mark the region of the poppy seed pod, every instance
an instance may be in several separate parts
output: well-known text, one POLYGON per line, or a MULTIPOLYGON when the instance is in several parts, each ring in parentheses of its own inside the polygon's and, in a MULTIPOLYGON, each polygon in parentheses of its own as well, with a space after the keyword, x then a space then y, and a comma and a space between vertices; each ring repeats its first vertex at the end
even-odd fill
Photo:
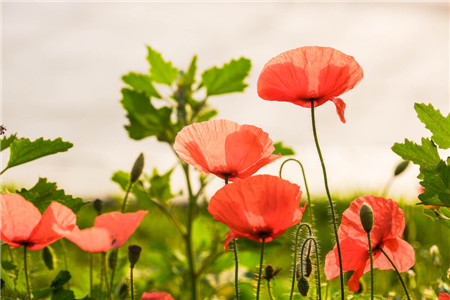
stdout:
POLYGON ((136 182, 142 173, 144 165, 144 157, 143 153, 141 153, 136 160, 133 166, 131 173, 130 179, 130 183, 132 183, 136 182))
POLYGON ((131 267, 135 267, 134 266, 137 262, 139 259, 141 251, 142 250, 140 246, 134 245, 130 245, 128 248, 128 256, 131 267))
POLYGON ((303 277, 301 277, 298 282, 298 284, 297 286, 299 291, 302 296, 306 297, 308 293, 309 289, 309 284, 307 280, 303 277))
POLYGON ((363 228, 366 233, 370 233, 373 227, 374 218, 373 215, 373 211, 371 207, 368 204, 364 203, 361 206, 359 214, 360 214, 360 218, 363 228))

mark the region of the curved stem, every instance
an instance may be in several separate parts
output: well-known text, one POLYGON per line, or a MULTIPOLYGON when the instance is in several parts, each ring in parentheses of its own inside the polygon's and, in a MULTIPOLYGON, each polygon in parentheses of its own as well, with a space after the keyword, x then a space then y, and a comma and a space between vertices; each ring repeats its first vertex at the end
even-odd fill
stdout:
POLYGON ((303 255, 305 244, 309 242, 307 241, 312 241, 308 244, 311 244, 313 241, 315 245, 314 250, 315 248, 316 260, 316 287, 318 294, 318 298, 321 299, 321 293, 320 274, 320 264, 318 252, 317 243, 314 237, 308 237, 304 242, 302 246, 301 253, 301 274, 303 278, 303 255))
POLYGON ((265 240, 265 235, 262 235, 261 249, 260 260, 259 272, 257 288, 256 300, 258 300, 259 299, 260 285, 262 271, 263 261, 264 252, 265 240))
POLYGON ((134 269, 131 265, 130 270, 130 280, 131 296, 131 300, 134 300, 134 288, 133 273, 133 269, 134 269))
POLYGON ((22 246, 24 247, 23 256, 24 254, 24 268, 26 283, 27 289, 27 293, 28 299, 32 300, 31 296, 31 292, 29 280, 28 274, 27 261, 27 249, 26 245, 22 246))
POLYGON ((338 235, 336 219, 336 215, 334 209, 334 205, 330 193, 328 186, 328 182, 327 177, 325 165, 323 159, 320 148, 317 136, 315 121, 314 106, 314 100, 311 100, 311 112, 313 132, 315 142, 318 154, 321 162, 324 179, 325 187, 330 206, 332 216, 333 226, 336 242, 338 253, 339 268, 340 276, 341 298, 343 300, 345 299, 344 288, 343 274, 342 263, 342 258, 340 245, 338 235))
POLYGON ((132 186, 133 184, 130 182, 128 185, 128 187, 125 195, 123 201, 121 211, 123 213, 125 212, 127 200, 129 194, 132 186))
POLYGON ((388 181, 385 186, 383 191, 381 195, 381 197, 385 197, 390 189, 391 186, 395 178, 393 175, 388 181))
POLYGON ((411 299, 408 292, 403 280, 400 273, 397 268, 393 262, 389 257, 383 250, 381 247, 378 247, 378 248, 385 256, 389 261, 394 268, 401 283, 408 299, 410 300, 411 299))
POLYGON ((270 300, 273 300, 273 297, 271 291, 270 280, 267 280, 268 295, 269 295, 270 300))
POLYGON ((370 233, 367 233, 368 239, 369 253, 370 257, 370 261, 371 279, 371 299, 373 300, 374 298, 374 285, 373 268, 373 253, 371 244, 370 233))
MULTIPOLYGON (((312 235, 312 231, 310 226, 309 225, 305 223, 302 223, 298 225, 296 233, 296 236, 294 248, 293 268, 292 282, 290 295, 289 299, 291 300, 293 296, 295 283, 296 273, 297 258, 298 246, 298 241, 300 229, 304 226, 305 226, 308 228, 310 237, 312 235)), ((309 249, 310 251, 311 247, 309 247, 309 249)), ((308 256, 309 254, 309 252, 308 251, 308 256)))

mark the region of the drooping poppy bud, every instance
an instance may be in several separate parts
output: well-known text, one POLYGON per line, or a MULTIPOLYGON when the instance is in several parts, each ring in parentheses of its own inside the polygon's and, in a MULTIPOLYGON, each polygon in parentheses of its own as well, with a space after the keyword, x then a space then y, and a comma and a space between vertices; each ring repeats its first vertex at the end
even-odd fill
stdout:
POLYGON ((311 275, 312 271, 312 264, 311 260, 309 256, 307 256, 304 262, 305 266, 305 277, 309 277, 311 275))
POLYGON ((267 265, 265 268, 265 277, 267 278, 271 278, 273 277, 274 269, 272 265, 267 265))
POLYGON ((53 270, 54 269, 53 254, 49 247, 45 247, 43 250, 42 254, 42 258, 46 266, 49 270, 53 270))
POLYGON ((136 160, 133 166, 131 173, 130 179, 130 183, 132 183, 136 182, 142 173, 144 165, 144 157, 143 153, 141 153, 136 160))
POLYGON ((405 160, 401 162, 396 166, 396 167, 394 171, 394 176, 397 176, 404 172, 408 166, 410 162, 409 160, 405 160))
POLYGON ((128 256, 131 267, 134 267, 137 262, 139 259, 141 251, 142 250, 140 246, 136 245, 130 245, 128 248, 128 256))
POLYGON ((301 277, 298 282, 298 284, 297 286, 299 291, 302 296, 306 297, 308 293, 309 289, 309 284, 307 280, 303 277, 301 277))
POLYGON ((93 206, 96 211, 98 216, 101 215, 102 211, 102 201, 99 199, 95 199, 97 200, 94 200, 92 204, 93 204, 93 206))
POLYGON ((368 204, 364 203, 361 206, 359 214, 360 214, 360 218, 363 228, 366 233, 370 233, 373 227, 374 218, 373 215, 373 211, 371 207, 368 204))
POLYGON ((118 251, 117 249, 113 249, 112 251, 111 249, 108 259, 108 264, 110 269, 115 269, 116 265, 117 267, 118 257, 118 251))

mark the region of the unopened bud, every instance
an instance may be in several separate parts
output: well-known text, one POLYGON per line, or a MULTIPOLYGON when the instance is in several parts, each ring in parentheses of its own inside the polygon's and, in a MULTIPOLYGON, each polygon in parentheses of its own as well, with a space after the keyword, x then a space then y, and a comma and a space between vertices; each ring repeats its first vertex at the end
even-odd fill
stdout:
POLYGON ((119 299, 123 300, 128 299, 128 285, 126 283, 122 283, 120 286, 118 294, 119 295, 119 299))
POLYGON ((97 213, 97 215, 101 215, 102 211, 102 201, 99 199, 95 199, 97 200, 94 200, 92 204, 93 204, 93 206, 97 213))
POLYGON ((397 165, 394 172, 394 176, 397 176, 404 172, 408 166, 410 162, 409 160, 405 160, 403 161, 397 165))
POLYGON ((360 214, 360 219, 364 230, 365 232, 370 233, 373 227, 374 218, 373 215, 373 211, 371 207, 368 204, 364 203, 363 203, 360 209, 359 216, 360 214))
POLYGON ((144 165, 144 157, 143 153, 141 153, 136 160, 133 166, 131 173, 130 179, 130 183, 132 183, 136 182, 142 173, 144 165))
POLYGON ((308 293, 309 289, 309 284, 307 280, 303 277, 301 277, 298 282, 297 286, 299 291, 302 296, 306 297, 308 293))
POLYGON ((45 247, 43 250, 42 254, 42 258, 46 266, 49 270, 53 270, 54 268, 53 258, 53 254, 49 247, 45 247))
POLYGON ((111 251, 108 258, 108 264, 110 269, 115 269, 116 265, 117 267, 118 257, 118 252, 117 248, 112 250, 111 251))
POLYGON ((310 256, 306 257, 304 264, 305 264, 305 277, 309 277, 311 275, 312 271, 312 263, 310 257, 308 257, 310 256))
POLYGON ((128 248, 128 256, 131 267, 135 267, 134 266, 137 262, 139 259, 141 251, 142 250, 140 246, 134 245, 130 245, 128 248))
POLYGON ((265 277, 268 278, 272 278, 274 274, 274 269, 272 265, 267 265, 265 268, 265 277))

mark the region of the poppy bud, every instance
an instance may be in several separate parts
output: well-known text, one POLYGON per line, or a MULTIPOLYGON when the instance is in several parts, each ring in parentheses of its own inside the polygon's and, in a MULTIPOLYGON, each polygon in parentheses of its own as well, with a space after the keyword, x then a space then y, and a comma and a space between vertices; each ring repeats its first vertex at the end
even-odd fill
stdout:
POLYGON ((304 264, 305 264, 305 276, 308 277, 311 275, 312 271, 312 263, 310 257, 308 257, 310 256, 306 257, 304 264))
POLYGON ((441 257, 439 249, 436 245, 433 245, 429 250, 430 255, 433 263, 437 266, 439 267, 441 264, 441 257))
POLYGON ((273 266, 269 265, 268 264, 265 268, 265 277, 268 278, 272 278, 274 274, 272 273, 274 273, 274 269, 273 266))
POLYGON ((110 269, 115 269, 116 265, 117 267, 118 257, 118 250, 116 249, 112 249, 110 253, 108 259, 108 264, 110 269))
POLYGON ((394 172, 394 176, 397 176, 404 172, 408 166, 410 162, 409 160, 405 160, 403 161, 397 165, 394 172))
POLYGON ((306 297, 308 293, 309 289, 309 284, 307 280, 303 277, 301 277, 299 281, 297 286, 299 291, 302 296, 306 297))
POLYGON ((128 256, 131 267, 135 267, 134 266, 137 262, 139 260, 141 249, 141 247, 136 245, 130 245, 128 248, 128 256))
POLYGON ((372 229, 374 220, 373 215, 373 211, 371 207, 368 204, 364 203, 361 206, 359 214, 360 216, 360 218, 363 228, 366 233, 370 233, 372 229))
POLYGON ((49 247, 45 247, 43 250, 42 254, 42 258, 46 266, 49 270, 53 270, 54 268, 53 259, 53 255, 49 247))
POLYGON ((119 295, 119 299, 123 300, 128 299, 128 285, 126 283, 122 283, 120 286, 118 294, 119 295))
POLYGON ((95 199, 97 200, 94 200, 92 204, 93 204, 93 206, 97 213, 97 215, 101 215, 102 207, 102 201, 99 199, 95 199))
POLYGON ((133 166, 131 173, 130 179, 130 183, 133 183, 137 181, 141 174, 143 170, 144 164, 144 158, 143 153, 141 153, 136 160, 133 166))

